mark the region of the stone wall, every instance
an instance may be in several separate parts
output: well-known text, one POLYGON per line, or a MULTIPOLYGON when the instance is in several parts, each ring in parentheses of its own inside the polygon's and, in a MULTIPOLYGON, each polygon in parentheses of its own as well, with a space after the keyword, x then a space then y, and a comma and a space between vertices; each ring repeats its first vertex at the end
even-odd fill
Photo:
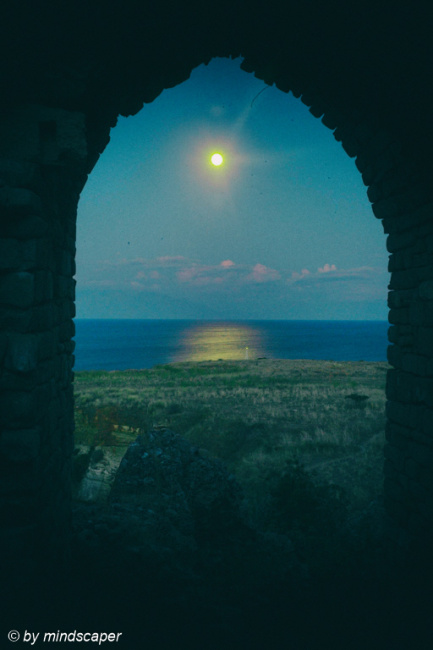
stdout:
POLYGON ((390 329, 387 444, 385 452, 385 493, 387 510, 396 540, 424 539, 433 533, 433 237, 431 165, 433 99, 425 92, 433 62, 430 33, 422 14, 428 5, 422 2, 409 16, 396 5, 391 16, 384 2, 364 2, 358 6, 341 2, 286 3, 283 13, 279 2, 221 2, 216 13, 193 3, 152 3, 125 0, 120 14, 114 1, 106 0, 103 12, 83 0, 56 4, 43 0, 25 14, 11 6, 2 24, 0 79, 7 90, 1 110, 0 125, 0 500, 3 517, 2 550, 22 565, 62 556, 68 528, 73 420, 73 349, 75 220, 80 191, 107 143, 118 115, 132 115, 166 88, 186 80, 193 68, 215 56, 244 56, 243 69, 300 98, 335 136, 361 172, 375 216, 383 221, 390 258, 390 329))
POLYGON ((66 534, 70 508, 70 469, 73 429, 72 358, 74 327, 75 220, 78 197, 84 181, 83 171, 87 156, 83 114, 31 105, 18 109, 4 118, 0 125, 0 324, 1 391, 0 396, 0 492, 3 527, 1 539, 3 559, 8 551, 20 564, 31 567, 45 557, 51 562, 62 550, 61 540, 66 534))

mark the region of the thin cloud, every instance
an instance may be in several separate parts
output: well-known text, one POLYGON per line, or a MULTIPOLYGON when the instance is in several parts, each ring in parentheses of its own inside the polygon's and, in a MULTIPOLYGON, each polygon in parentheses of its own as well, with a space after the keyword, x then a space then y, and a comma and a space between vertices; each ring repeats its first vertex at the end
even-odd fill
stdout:
POLYGON ((307 269, 302 269, 300 273, 296 272, 292 272, 291 277, 292 280, 299 280, 311 275, 311 272, 307 269))
POLYGON ((156 258, 156 261, 164 265, 176 265, 184 262, 188 259, 183 256, 164 256, 156 258))
POLYGON ((332 272, 337 271, 337 268, 335 264, 331 264, 326 263, 323 267, 319 268, 321 267, 318 268, 318 273, 328 273, 332 272))
POLYGON ((270 282, 274 282, 280 280, 281 276, 279 272, 275 269, 269 268, 262 264, 258 263, 253 267, 252 272, 247 275, 245 279, 248 281, 252 281, 257 283, 270 282))
POLYGON ((311 272, 307 269, 302 269, 302 272, 293 271, 287 282, 290 284, 301 281, 304 283, 315 284, 325 282, 342 281, 360 279, 372 279, 376 277, 382 277, 385 271, 381 268, 375 268, 367 266, 357 267, 346 269, 340 269, 334 264, 327 264, 322 267, 318 267, 317 272, 311 272))

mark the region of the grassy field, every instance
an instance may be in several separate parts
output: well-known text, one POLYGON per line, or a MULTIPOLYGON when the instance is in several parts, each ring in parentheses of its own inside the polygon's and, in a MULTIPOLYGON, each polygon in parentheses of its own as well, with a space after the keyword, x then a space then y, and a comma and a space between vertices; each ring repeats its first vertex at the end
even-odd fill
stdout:
POLYGON ((165 426, 186 437, 204 453, 222 459, 243 487, 248 518, 255 527, 293 535, 300 530, 304 548, 306 531, 311 539, 331 534, 332 529, 366 531, 375 526, 382 501, 382 483, 386 363, 259 359, 248 361, 220 361, 176 363, 141 371, 81 372, 76 374, 75 385, 76 415, 76 443, 96 445, 123 445, 154 426, 165 426))

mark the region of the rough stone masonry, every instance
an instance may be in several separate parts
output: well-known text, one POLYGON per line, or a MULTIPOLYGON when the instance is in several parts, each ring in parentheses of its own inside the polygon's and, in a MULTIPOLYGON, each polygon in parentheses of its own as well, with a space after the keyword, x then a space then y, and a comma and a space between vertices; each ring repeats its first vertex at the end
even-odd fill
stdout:
POLYGON ((383 222, 390 257, 389 330, 388 420, 384 472, 387 516, 397 545, 431 539, 433 532, 433 297, 432 108, 431 74, 433 59, 429 3, 425 0, 407 9, 404 3, 393 3, 392 14, 383 0, 349 3, 337 0, 300 2, 221 0, 217 8, 199 2, 124 0, 121 11, 114 0, 97 3, 75 0, 58 3, 43 0, 23 6, 12 2, 2 14, 0 80, 2 92, 0 111, 0 504, 2 516, 1 551, 5 564, 25 573, 39 567, 53 567, 66 556, 70 513, 70 464, 73 445, 73 347, 75 228, 78 198, 87 178, 107 144, 118 115, 132 115, 164 89, 186 80, 192 69, 216 56, 243 56, 243 69, 301 99, 334 135, 357 166, 366 185, 374 216, 383 222))

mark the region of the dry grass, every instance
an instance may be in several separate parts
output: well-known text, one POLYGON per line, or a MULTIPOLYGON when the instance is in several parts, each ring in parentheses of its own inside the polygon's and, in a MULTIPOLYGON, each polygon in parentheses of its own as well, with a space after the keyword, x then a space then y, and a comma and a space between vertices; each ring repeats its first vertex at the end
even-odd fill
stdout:
MULTIPOLYGON (((317 489, 327 494, 329 508, 335 510, 344 500, 347 520, 359 519, 381 501, 382 481, 382 449, 384 441, 386 363, 313 361, 307 360, 261 360, 176 363, 141 371, 77 372, 75 384, 77 443, 102 444, 124 444, 155 425, 166 426, 183 435, 206 453, 221 458, 235 474, 243 486, 250 515, 256 524, 275 527, 267 516, 286 489, 287 499, 293 501, 287 475, 297 476, 305 491, 317 489)), ((289 516, 287 526, 294 523, 289 516)))

